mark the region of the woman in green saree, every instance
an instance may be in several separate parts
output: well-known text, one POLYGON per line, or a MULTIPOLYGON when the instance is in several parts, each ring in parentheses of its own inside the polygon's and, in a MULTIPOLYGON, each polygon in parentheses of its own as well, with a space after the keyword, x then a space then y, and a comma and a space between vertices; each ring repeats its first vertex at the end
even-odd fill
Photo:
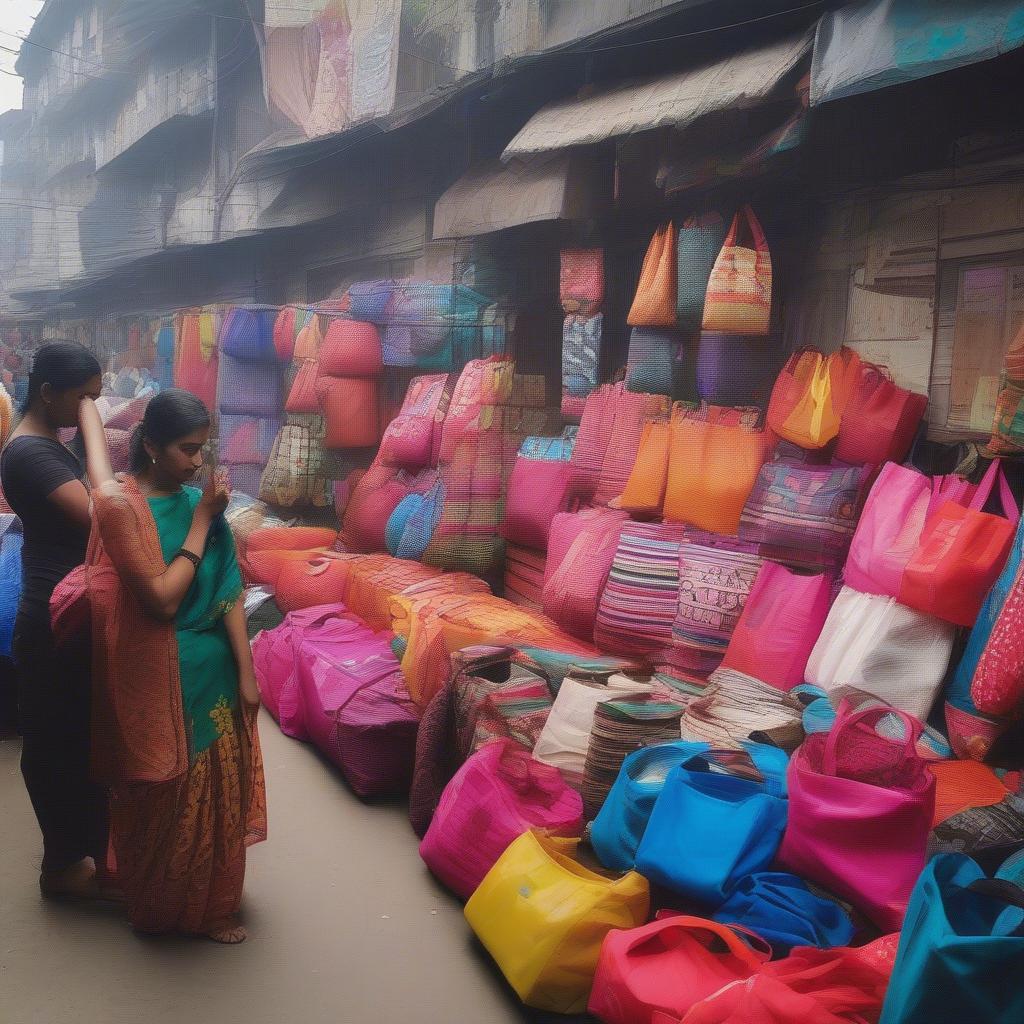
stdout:
POLYGON ((246 936, 236 919, 243 888, 246 846, 266 837, 265 792, 255 719, 259 701, 241 598, 242 582, 231 535, 223 516, 229 493, 216 475, 203 492, 185 485, 199 470, 210 427, 209 413, 195 395, 172 389, 152 399, 134 440, 131 474, 113 478, 96 409, 83 412, 83 431, 93 490, 94 523, 86 569, 92 612, 94 672, 93 773, 110 785, 111 837, 117 877, 128 902, 130 919, 138 931, 201 933, 221 942, 241 942, 246 936))

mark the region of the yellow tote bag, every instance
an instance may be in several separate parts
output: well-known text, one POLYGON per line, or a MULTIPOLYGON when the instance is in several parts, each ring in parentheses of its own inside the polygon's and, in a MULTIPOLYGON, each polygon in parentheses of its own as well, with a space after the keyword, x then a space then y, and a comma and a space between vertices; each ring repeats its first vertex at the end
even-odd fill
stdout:
POLYGON ((768 409, 768 425, 778 436, 802 447, 812 449, 824 447, 838 435, 844 410, 859 377, 861 361, 858 355, 844 346, 837 352, 827 356, 815 350, 807 349, 793 355, 777 378, 768 409))
POLYGON ((734 217, 731 227, 709 278, 704 307, 703 330, 744 335, 767 335, 769 328, 772 291, 772 261, 765 236, 757 218, 750 206, 745 205, 734 217), (753 247, 737 244, 741 224, 746 224, 753 247))
POLYGON ((492 868, 464 908, 466 919, 523 1002, 534 1008, 568 1014, 585 1012, 603 940, 610 930, 635 928, 646 921, 649 911, 649 885, 637 872, 629 872, 615 880, 588 870, 572 858, 579 840, 548 837, 530 830, 514 841, 492 868))
POLYGON ((644 425, 636 461, 625 488, 617 504, 622 508, 633 513, 645 515, 660 515, 664 501, 667 481, 671 428, 669 423, 649 422, 644 425))

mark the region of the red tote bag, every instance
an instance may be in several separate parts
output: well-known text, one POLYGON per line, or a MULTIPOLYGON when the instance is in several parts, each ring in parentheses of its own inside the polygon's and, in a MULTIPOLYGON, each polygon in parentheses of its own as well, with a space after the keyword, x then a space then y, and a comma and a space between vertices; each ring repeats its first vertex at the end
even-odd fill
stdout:
POLYGON ((756 974, 771 953, 764 940, 740 927, 688 916, 667 914, 648 924, 635 929, 610 931, 603 943, 587 1010, 606 1024, 652 1024, 660 1014, 668 1014, 670 1019, 681 1019, 691 1007, 733 982, 746 980, 756 974), (749 937, 759 948, 754 948, 740 937, 740 932, 749 937))
POLYGON ((999 460, 993 460, 970 504, 966 507, 953 501, 944 502, 926 522, 920 544, 904 570, 898 597, 901 604, 968 628, 974 624, 986 596, 1005 565, 1020 518, 1020 514, 999 460), (1000 498, 1004 516, 999 516, 981 511, 999 479, 1000 498))
POLYGON ((835 454, 836 460, 857 465, 880 465, 887 461, 902 463, 909 452, 927 405, 927 397, 898 387, 881 367, 868 363, 861 363, 859 377, 842 415, 835 454))

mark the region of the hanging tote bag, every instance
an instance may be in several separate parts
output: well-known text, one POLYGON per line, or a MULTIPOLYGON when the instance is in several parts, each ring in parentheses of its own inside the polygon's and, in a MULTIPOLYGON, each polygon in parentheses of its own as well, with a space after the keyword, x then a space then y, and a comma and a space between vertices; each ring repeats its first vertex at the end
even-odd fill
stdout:
POLYGON ((446 787, 429 828, 419 847, 421 858, 440 881, 463 899, 468 899, 512 841, 533 827, 546 834, 578 838, 583 828, 583 808, 579 794, 565 785, 557 769, 538 763, 512 739, 499 739, 482 747, 466 761, 446 787))
POLYGON ((677 352, 681 344, 681 336, 676 331, 635 328, 631 331, 626 370, 626 387, 633 392, 672 396, 674 388, 674 369, 677 352))
POLYGON ((986 595, 1004 567, 1021 516, 998 459, 993 461, 968 507, 947 500, 928 520, 922 532, 921 542, 908 563, 902 578, 899 595, 900 601, 911 607, 962 626, 973 626, 986 595), (1004 516, 981 512, 998 479, 1000 487, 1000 498, 1004 516))
POLYGON ((314 360, 304 360, 300 366, 290 389, 285 408, 286 412, 290 414, 316 414, 320 412, 317 384, 318 376, 318 363, 314 360))
POLYGON ((785 691, 804 683, 807 662, 826 620, 831 600, 832 578, 827 575, 802 575, 774 562, 766 561, 762 565, 729 642, 721 667, 744 673, 785 691))
POLYGON ((1019 969, 1024 960, 1024 890, 1010 881, 988 878, 972 859, 962 854, 942 854, 931 860, 914 887, 880 1024, 933 1024, 940 1021, 1010 1022, 1024 1020, 1024 986, 1019 985, 1019 969))
POLYGON ((688 523, 702 529, 726 535, 737 534, 743 508, 774 443, 771 433, 744 426, 733 411, 711 406, 692 414, 678 407, 673 413, 671 428, 671 443, 663 518, 668 522, 688 523))
POLYGON ((827 357, 816 350, 807 349, 793 355, 780 373, 774 386, 768 409, 768 426, 781 438, 808 449, 822 448, 838 436, 842 416, 860 372, 860 357, 849 348, 844 347, 827 357))
POLYGON ((560 253, 560 299, 563 310, 567 315, 593 316, 600 308, 603 301, 605 288, 604 271, 604 249, 566 249, 560 253))
POLYGON ((333 377, 366 377, 378 375, 383 369, 381 344, 379 331, 375 324, 335 317, 330 323, 320 346, 319 357, 321 375, 333 377))
POLYGON ((857 465, 880 465, 887 461, 902 462, 908 455, 927 406, 928 397, 897 387, 882 367, 862 362, 848 401, 842 413, 835 453, 836 460, 857 465))
POLYGON ((610 930, 636 928, 646 920, 649 909, 649 889, 647 881, 633 871, 614 881, 588 870, 573 859, 577 840, 547 838, 532 830, 517 838, 504 852, 465 906, 465 918, 521 1000, 531 1008, 563 1013, 582 1013, 586 1008, 603 941, 610 930))
POLYGON ((784 751, 754 742, 744 745, 764 779, 760 782, 680 765, 670 771, 655 804, 637 852, 636 868, 645 878, 705 904, 720 906, 732 885, 747 875, 767 870, 775 858, 786 824, 785 772, 788 759, 784 751))
POLYGON ((627 324, 632 327, 676 327, 676 236, 673 224, 669 223, 656 231, 647 250, 634 299, 627 318, 627 324))
POLYGON ((727 221, 718 212, 712 211, 705 214, 687 218, 678 232, 677 257, 677 319, 680 329, 687 334, 694 334, 700 330, 704 315, 705 301, 710 276, 724 244, 728 230, 727 221))
POLYGON ((702 330, 748 335, 768 335, 772 297, 772 264, 768 245, 760 224, 750 205, 745 205, 735 215, 709 278, 704 306, 702 330), (748 245, 739 244, 741 231, 751 240, 748 245))
POLYGON ((625 759, 609 794, 591 825, 591 844, 601 863, 606 867, 621 871, 632 869, 635 865, 637 851, 656 801, 671 769, 707 754, 711 748, 705 743, 675 741, 651 746, 635 751, 625 759))
POLYGON ((851 543, 843 574, 846 584, 863 593, 897 596, 906 567, 919 544, 933 494, 933 481, 914 470, 888 461, 882 468, 870 491, 851 543))
POLYGON ((848 466, 811 466, 776 459, 763 465, 742 511, 739 527, 739 538, 749 543, 758 544, 766 556, 825 569, 837 569, 843 564, 859 515, 870 470, 866 467, 848 466))
POLYGON ((663 913, 655 921, 633 930, 610 932, 603 945, 588 1007, 588 1012, 607 1024, 653 1024, 681 1020, 692 1006, 726 986, 754 977, 771 952, 766 942, 744 929, 690 916, 663 913))
POLYGON ((659 516, 663 507, 667 482, 671 429, 668 423, 648 422, 644 426, 636 461, 625 488, 618 503, 621 508, 640 516, 659 516))
POLYGON ((785 956, 794 946, 811 946, 829 948, 847 945, 854 938, 855 928, 848 913, 837 901, 813 894, 802 878, 781 872, 764 872, 742 877, 729 892, 726 900, 714 914, 714 920, 727 924, 743 926, 765 939, 771 946, 774 958, 785 956))
POLYGON ((778 368, 779 360, 774 345, 766 343, 763 338, 706 331, 701 333, 697 352, 696 371, 697 393, 701 400, 726 405, 749 405, 765 399, 778 368))
POLYGON ((780 866, 822 886, 856 906, 886 932, 900 929, 912 888, 925 863, 926 848, 935 806, 935 780, 915 748, 922 725, 904 712, 876 706, 852 713, 844 700, 830 733, 810 735, 794 754, 789 767, 789 818, 779 854, 780 866), (893 714, 903 723, 903 738, 895 741, 879 734, 874 725, 893 714))
POLYGON ((903 603, 960 626, 973 626, 987 594, 1006 563, 1021 514, 999 459, 994 459, 986 472, 970 505, 966 507, 951 501, 945 502, 929 517, 921 536, 921 542, 904 569, 898 597, 903 603), (982 511, 997 480, 999 484, 999 498, 1004 515, 998 516, 982 511))
POLYGON ((878 697, 922 722, 926 720, 943 682, 952 653, 956 632, 950 624, 907 607, 885 596, 863 594, 844 586, 835 600, 807 663, 806 681, 831 693, 845 686, 852 686, 878 697))
POLYGON ((1024 554, 1024 519, 1015 536, 1007 563, 987 596, 968 639, 967 645, 946 693, 945 719, 951 745, 958 758, 984 759, 994 744, 1010 725, 1015 708, 1011 702, 1009 714, 986 714, 979 709, 972 697, 972 686, 979 664, 988 651, 988 646, 995 627, 1018 579, 1024 554))

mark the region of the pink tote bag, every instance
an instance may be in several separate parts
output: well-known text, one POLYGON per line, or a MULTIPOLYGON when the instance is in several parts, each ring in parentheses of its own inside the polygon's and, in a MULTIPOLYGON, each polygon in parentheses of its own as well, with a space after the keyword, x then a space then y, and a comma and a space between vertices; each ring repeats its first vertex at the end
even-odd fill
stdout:
POLYGON ((904 570, 919 543, 933 495, 933 481, 916 471, 892 462, 886 462, 871 489, 852 540, 843 575, 847 585, 860 592, 895 597, 898 593, 904 570))
POLYGON ((722 666, 746 674, 785 691, 803 683, 808 659, 820 635, 830 608, 833 579, 828 575, 804 575, 767 560, 762 565, 731 638, 722 666))
POLYGON ((905 712, 878 706, 852 713, 848 702, 842 701, 831 732, 813 734, 795 751, 788 769, 789 810, 787 827, 777 860, 786 869, 822 885, 861 910, 884 931, 899 931, 913 886, 924 867, 935 804, 935 778, 915 749, 922 725, 905 712), (878 731, 879 722, 889 735, 897 718, 902 724, 902 737, 892 740, 878 731))
POLYGON ((583 808, 581 795, 567 786, 557 768, 534 760, 518 742, 504 737, 484 745, 466 761, 446 787, 429 828, 420 845, 420 855, 435 876, 460 897, 468 899, 512 841, 532 828, 550 835, 580 837, 583 829, 583 808))

